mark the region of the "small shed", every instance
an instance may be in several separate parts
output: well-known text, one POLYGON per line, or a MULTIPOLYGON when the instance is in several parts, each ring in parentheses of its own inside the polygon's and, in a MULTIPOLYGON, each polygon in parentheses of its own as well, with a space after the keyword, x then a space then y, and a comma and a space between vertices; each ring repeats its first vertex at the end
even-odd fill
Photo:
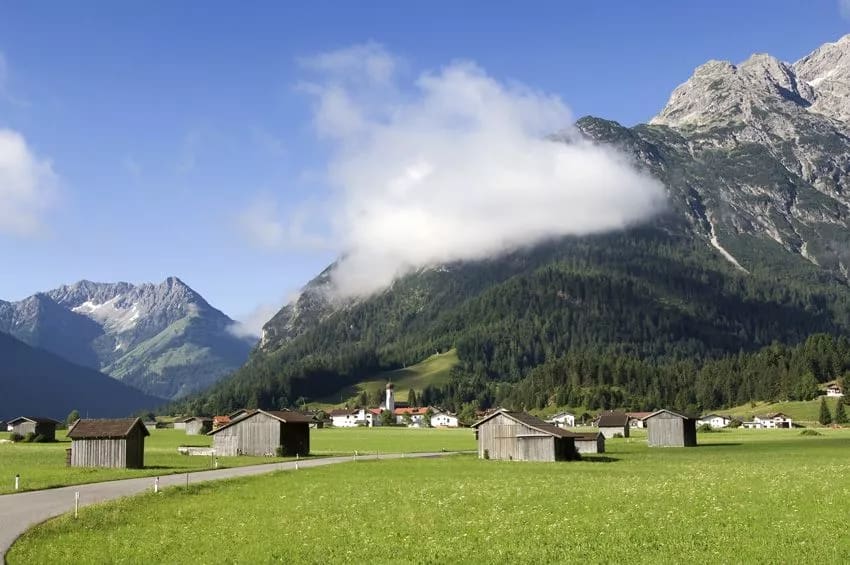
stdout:
POLYGON ((627 413, 615 411, 608 411, 601 414, 598 419, 597 424, 599 430, 604 436, 607 439, 613 438, 617 433, 624 437, 629 437, 629 417, 627 413))
POLYGON ((182 419, 178 419, 173 422, 173 429, 178 430, 185 430, 186 428, 186 422, 192 418, 180 418, 182 419))
POLYGON ((191 417, 184 420, 183 426, 187 435, 200 435, 205 434, 211 431, 213 422, 212 418, 206 417, 191 417))
POLYGON ((482 459, 530 461, 544 461, 548 462, 574 460, 579 458, 575 443, 575 434, 565 430, 524 412, 515 412, 502 409, 495 412, 473 424, 478 442, 478 455, 482 459))
POLYGON ((647 429, 648 445, 652 447, 691 447, 697 445, 696 423, 697 419, 688 415, 684 415, 667 409, 662 409, 654 412, 644 419, 647 429))
POLYGON ((314 416, 294 411, 275 411, 255 410, 208 433, 213 437, 213 446, 217 455, 224 456, 249 455, 260 456, 274 456, 280 447, 283 455, 288 456, 299 455, 304 456, 308 454, 310 449, 309 434, 309 427, 314 421, 314 416))
POLYGON ((55 437, 56 427, 60 422, 51 418, 31 416, 21 416, 14 419, 9 422, 10 432, 24 436, 31 433, 44 438, 44 441, 55 441, 55 437))
POLYGON ((79 419, 69 430, 67 435, 72 441, 70 465, 77 467, 142 468, 144 468, 144 438, 150 435, 148 429, 139 418, 129 419, 79 419))
POLYGON ((600 432, 595 433, 577 433, 575 439, 575 443, 578 453, 583 454, 605 453, 605 436, 600 432))

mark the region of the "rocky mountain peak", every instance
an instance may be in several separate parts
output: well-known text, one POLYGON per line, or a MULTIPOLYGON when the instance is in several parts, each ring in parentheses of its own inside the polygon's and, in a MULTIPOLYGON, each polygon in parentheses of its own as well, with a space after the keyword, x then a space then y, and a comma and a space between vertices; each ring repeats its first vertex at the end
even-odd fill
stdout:
POLYGON ((843 122, 850 122, 850 33, 835 42, 825 44, 793 64, 793 69, 800 80, 812 89, 811 106, 809 110, 843 122))

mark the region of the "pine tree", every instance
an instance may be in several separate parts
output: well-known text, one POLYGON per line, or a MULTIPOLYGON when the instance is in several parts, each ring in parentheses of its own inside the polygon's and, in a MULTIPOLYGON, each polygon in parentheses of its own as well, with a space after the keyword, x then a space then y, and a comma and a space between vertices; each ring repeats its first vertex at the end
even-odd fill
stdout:
POLYGON ((825 398, 821 398, 820 410, 819 421, 820 424, 825 426, 832 423, 832 418, 829 410, 825 402, 825 398))
POLYGON ((848 419, 845 410, 844 405, 844 401, 843 397, 839 397, 837 403, 833 420, 834 423, 839 424, 848 424, 848 419))
POLYGON ((409 391, 408 396, 408 405, 412 407, 418 406, 417 405, 417 398, 415 390, 411 388, 409 391))
POLYGON ((69 426, 76 422, 80 417, 79 411, 75 409, 70 412, 66 418, 66 424, 69 426))

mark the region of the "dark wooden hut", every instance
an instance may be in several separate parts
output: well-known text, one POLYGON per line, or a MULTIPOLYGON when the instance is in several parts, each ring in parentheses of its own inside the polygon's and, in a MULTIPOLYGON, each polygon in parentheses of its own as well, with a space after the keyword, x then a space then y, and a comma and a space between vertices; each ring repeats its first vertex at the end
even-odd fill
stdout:
POLYGON ((479 458, 501 460, 536 461, 564 461, 578 459, 575 443, 575 434, 526 413, 503 410, 499 410, 476 422, 472 427, 476 430, 479 458))
POLYGON ((600 432, 596 432, 594 433, 575 433, 575 443, 578 453, 583 454, 588 454, 605 453, 605 436, 600 432))
POLYGON ((21 416, 10 421, 8 426, 12 426, 10 432, 24 436, 31 433, 42 437, 44 441, 55 441, 56 426, 61 422, 50 418, 30 416, 21 416))
POLYGON ((212 430, 212 418, 206 417, 191 417, 184 420, 184 428, 187 435, 200 435, 208 433, 212 430))
POLYGON ((209 433, 213 438, 213 447, 217 455, 224 456, 246 455, 263 456, 272 456, 280 452, 283 456, 306 455, 310 452, 309 427, 314 421, 314 416, 293 411, 275 411, 255 410, 209 433))
POLYGON ((612 411, 608 411, 601 414, 597 421, 597 425, 600 432, 608 439, 612 438, 619 433, 623 437, 629 437, 629 416, 624 412, 612 411))
POLYGON ((689 447, 697 445, 696 424, 696 418, 678 413, 665 409, 655 411, 644 419, 647 430, 648 445, 655 447, 661 446, 680 447, 689 447))
POLYGON ((72 441, 70 465, 78 467, 142 468, 144 468, 144 438, 149 436, 149 431, 139 418, 129 419, 80 419, 70 428, 67 435, 72 441))

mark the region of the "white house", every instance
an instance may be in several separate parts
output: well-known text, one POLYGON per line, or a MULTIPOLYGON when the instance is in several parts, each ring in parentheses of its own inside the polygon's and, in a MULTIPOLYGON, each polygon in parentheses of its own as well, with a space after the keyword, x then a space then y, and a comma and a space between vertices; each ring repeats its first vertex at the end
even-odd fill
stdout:
POLYGON ((550 423, 563 428, 575 426, 575 415, 571 413, 567 412, 562 412, 557 414, 545 422, 550 423))
POLYGON ((361 426, 372 427, 380 425, 380 410, 374 409, 365 409, 361 408, 352 410, 346 409, 342 409, 332 410, 329 414, 333 427, 354 427, 361 426))
POLYGON ((626 413, 629 418, 629 426, 632 428, 645 428, 645 418, 653 414, 653 412, 628 412, 626 413))
POLYGON ((432 416, 431 421, 431 427, 446 427, 455 428, 459 426, 458 418, 454 415, 448 412, 437 412, 432 416))
POLYGON ((781 413, 773 413, 761 416, 755 416, 752 421, 742 423, 744 428, 753 429, 766 429, 789 428, 793 427, 792 419, 781 413))
POLYGON ((837 385, 834 384, 827 387, 826 392, 826 396, 831 397, 843 397, 844 395, 841 388, 837 385))
POLYGON ((698 427, 707 424, 712 428, 716 429, 728 427, 732 420, 729 416, 714 414, 707 414, 698 419, 697 423, 698 427))
POLYGON ((399 407, 393 411, 397 424, 405 424, 409 427, 422 427, 425 416, 429 409, 428 407, 399 407), (409 423, 406 421, 409 416, 409 423))

